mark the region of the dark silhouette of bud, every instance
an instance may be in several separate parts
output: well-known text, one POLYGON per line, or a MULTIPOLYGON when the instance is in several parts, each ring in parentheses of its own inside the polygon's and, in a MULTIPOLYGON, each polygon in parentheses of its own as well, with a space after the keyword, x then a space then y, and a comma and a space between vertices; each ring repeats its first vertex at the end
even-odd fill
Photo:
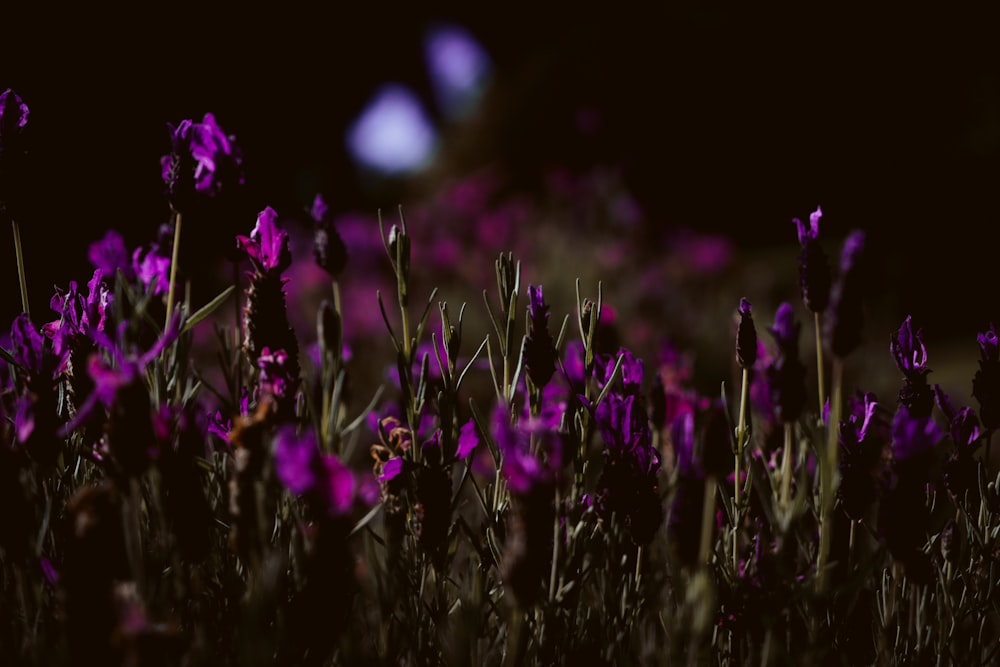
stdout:
POLYGON ((785 301, 779 307, 776 313, 774 326, 768 328, 778 347, 777 354, 765 371, 770 396, 777 420, 786 423, 797 421, 805 404, 806 396, 805 384, 806 370, 799 357, 798 337, 801 325, 794 320, 792 306, 785 301))
POLYGON ((818 207, 810 216, 810 223, 807 228, 797 217, 793 221, 797 227, 799 242, 801 246, 799 258, 800 286, 804 303, 811 312, 820 313, 826 309, 829 302, 831 289, 831 272, 826 255, 818 239, 819 221, 822 215, 822 210, 818 207))
POLYGON ((313 247, 314 257, 317 265, 333 278, 337 278, 344 269, 348 260, 348 255, 346 245, 337 230, 329 214, 329 210, 321 195, 317 193, 310 214, 314 222, 314 243, 313 247))
POLYGON ((863 318, 863 295, 865 287, 865 278, 862 263, 866 235, 863 231, 855 230, 848 235, 843 244, 838 277, 832 289, 827 327, 830 348, 834 355, 841 359, 845 358, 860 345, 862 340, 863 318))
POLYGON ((742 368, 752 368, 757 359, 757 351, 758 341, 754 321, 751 313, 752 307, 750 302, 745 298, 741 298, 738 311, 740 316, 736 339, 736 357, 739 364, 742 368))

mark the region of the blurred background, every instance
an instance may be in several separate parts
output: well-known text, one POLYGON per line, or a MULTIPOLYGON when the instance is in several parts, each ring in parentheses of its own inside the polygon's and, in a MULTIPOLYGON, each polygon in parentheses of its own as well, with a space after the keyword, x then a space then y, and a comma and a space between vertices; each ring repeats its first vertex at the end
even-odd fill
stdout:
MULTIPOLYGON (((167 124, 212 113, 243 149, 247 180, 235 215, 184 232, 180 269, 196 285, 205 283, 265 205, 302 222, 315 194, 322 193, 335 216, 368 219, 402 205, 422 226, 453 231, 451 259, 431 255, 427 262, 474 260, 482 271, 456 276, 489 290, 496 247, 530 255, 532 271, 522 282, 551 284, 554 317, 571 312, 574 279, 594 298, 599 278, 631 332, 627 341, 654 349, 657 330, 688 346, 705 340, 708 328, 727 341, 739 296, 751 298, 762 326, 771 322, 776 302, 790 300, 799 308, 794 220, 822 207, 821 233, 835 267, 842 239, 854 228, 867 230, 871 287, 869 339, 895 382, 887 339, 907 314, 912 315, 943 369, 947 354, 958 355, 956 377, 966 384, 975 370, 976 334, 1000 319, 994 231, 1000 158, 1000 48, 992 15, 961 10, 756 8, 703 3, 610 3, 598 8, 560 3, 408 3, 397 6, 365 2, 318 5, 164 5, 155 11, 79 5, 66 9, 26 4, 4 10, 0 87, 16 89, 31 109, 31 187, 20 215, 32 311, 44 321, 54 286, 90 278, 86 247, 113 227, 131 248, 149 242, 168 217, 158 158, 170 150, 167 124), (463 213, 462 196, 490 200, 463 213), (482 240, 498 225, 515 226, 490 241, 482 240)), ((14 254, 10 241, 0 243, 3 322, 19 313, 14 254)), ((343 281, 375 268, 355 260, 343 281)), ((729 349, 719 352, 719 364, 730 363, 729 349)), ((425 230, 428 244, 447 242, 425 230)))

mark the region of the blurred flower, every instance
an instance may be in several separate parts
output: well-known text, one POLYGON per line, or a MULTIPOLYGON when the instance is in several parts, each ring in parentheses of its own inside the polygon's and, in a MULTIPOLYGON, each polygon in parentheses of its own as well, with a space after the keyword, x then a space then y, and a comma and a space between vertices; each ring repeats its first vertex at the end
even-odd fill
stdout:
POLYGON ((878 528, 893 558, 903 564, 908 576, 918 583, 925 583, 929 572, 922 547, 926 542, 930 511, 927 505, 926 488, 931 481, 930 476, 933 461, 934 449, 941 439, 942 433, 930 416, 915 416, 903 405, 899 405, 892 426, 892 461, 885 483, 879 509, 878 528))
POLYGON ((841 481, 837 488, 837 497, 848 517, 855 521, 864 519, 868 510, 874 505, 878 495, 878 483, 884 448, 888 441, 882 439, 887 434, 885 426, 880 426, 879 405, 874 394, 868 393, 860 400, 853 396, 848 399, 847 418, 840 423, 839 440, 840 449, 839 466, 841 481))
POLYGON ((440 24, 432 26, 425 34, 423 45, 427 69, 438 107, 448 120, 462 120, 475 110, 491 78, 492 66, 489 57, 483 48, 466 29, 454 24, 440 24))
POLYGON ((683 565, 690 568, 697 567, 700 547, 702 517, 704 504, 705 475, 696 454, 695 416, 692 411, 678 417, 671 427, 676 459, 676 476, 671 498, 668 522, 669 541, 676 556, 683 565))
POLYGON ((1000 346, 995 328, 991 322, 988 330, 977 335, 981 356, 979 363, 979 369, 974 376, 972 394, 979 403, 979 414, 985 428, 992 433, 1000 426, 1000 346))
POLYGON ((863 261, 866 234, 862 231, 856 230, 850 233, 843 243, 840 259, 839 273, 832 289, 827 322, 827 331, 830 348, 834 355, 843 359, 859 346, 861 342, 863 323, 863 297, 867 287, 863 261))
POLYGON ((974 455, 982 445, 986 438, 980 426, 979 419, 973 409, 967 406, 957 410, 953 407, 950 399, 940 386, 935 384, 933 389, 937 404, 947 420, 949 435, 953 446, 943 465, 943 476, 946 487, 958 501, 964 500, 966 492, 972 492, 976 498, 979 492, 979 463, 974 459, 974 455))
POLYGON ((822 210, 818 207, 810 216, 808 228, 797 218, 792 219, 798 230, 798 239, 801 246, 799 262, 800 286, 804 303, 812 313, 822 313, 826 309, 829 302, 831 286, 831 274, 828 261, 819 239, 819 224, 822 214, 822 210))
POLYGON ((542 388, 548 383, 555 371, 557 355, 554 342, 548 330, 549 307, 544 300, 541 286, 529 286, 528 291, 530 302, 528 308, 528 331, 523 341, 523 353, 525 366, 528 376, 536 387, 542 388))
POLYGON ((354 160, 364 167, 386 176, 404 175, 421 170, 429 163, 436 149, 437 139, 436 132, 415 94, 407 88, 399 84, 387 84, 378 90, 362 112, 348 128, 346 137, 347 147, 354 160))
POLYGON ((771 399, 774 406, 776 418, 785 423, 797 421, 805 404, 806 393, 805 386, 806 369, 799 358, 799 349, 798 340, 800 325, 794 318, 792 306, 784 301, 778 308, 776 312, 774 325, 768 328, 778 347, 777 354, 765 370, 771 399))
POLYGON ((273 456, 276 475, 281 482, 293 495, 305 497, 317 513, 331 517, 345 516, 352 511, 359 487, 351 471, 333 455, 321 453, 315 433, 309 429, 299 432, 294 424, 286 424, 278 427, 273 440, 273 456))
POLYGON ((17 194, 22 178, 27 151, 25 129, 28 123, 29 109, 17 93, 9 88, 0 94, 0 214, 9 204, 9 199, 17 194))
POLYGON ((663 521, 663 510, 659 495, 660 456, 653 443, 644 401, 640 396, 618 393, 612 390, 594 411, 594 418, 605 444, 603 451, 603 465, 597 485, 596 504, 599 515, 608 522, 616 517, 626 529, 636 544, 649 544, 663 521))
POLYGON ((132 258, 127 249, 123 237, 116 230, 108 230, 101 239, 90 244, 88 248, 88 259, 93 267, 100 270, 102 274, 112 280, 117 276, 117 272, 121 270, 126 280, 130 282, 135 279, 135 272, 133 267, 132 258))
POLYGON ((310 213, 314 223, 314 242, 313 247, 315 263, 326 272, 330 277, 335 278, 343 271, 348 260, 347 248, 334 223, 322 195, 316 194, 310 213))
POLYGON ((200 124, 186 118, 175 127, 168 123, 171 136, 171 153, 161 157, 161 172, 170 206, 176 211, 185 212, 202 201, 219 195, 224 189, 243 184, 242 155, 233 136, 225 134, 216 122, 213 114, 207 112, 200 124))

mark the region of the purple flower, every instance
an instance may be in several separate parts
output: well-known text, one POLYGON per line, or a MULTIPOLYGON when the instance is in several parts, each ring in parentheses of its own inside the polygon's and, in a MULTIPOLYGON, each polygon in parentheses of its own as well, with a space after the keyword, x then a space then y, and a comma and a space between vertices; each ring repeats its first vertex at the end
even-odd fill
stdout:
POLYGON ((145 248, 141 247, 136 248, 132 254, 132 271, 147 289, 152 288, 154 295, 164 295, 168 294, 171 257, 161 253, 160 245, 154 243, 145 248))
POLYGON ((927 366, 928 355, 922 339, 922 332, 913 328, 911 316, 907 316, 902 325, 890 341, 890 351, 897 367, 904 375, 904 384, 899 393, 899 401, 914 417, 925 417, 930 415, 933 408, 934 396, 926 378, 931 371, 927 366))
POLYGON ((798 337, 800 326, 795 320, 791 305, 784 301, 777 310, 774 325, 768 329, 777 344, 778 352, 766 369, 766 375, 771 401, 774 407, 775 415, 782 422, 789 423, 797 420, 805 404, 805 384, 806 370, 798 356, 798 337))
POLYGON ((23 313, 15 319, 10 332, 13 358, 20 368, 19 395, 16 402, 14 421, 14 433, 17 441, 23 444, 31 456, 47 467, 55 462, 60 446, 58 434, 59 425, 57 385, 61 376, 66 372, 69 361, 69 351, 63 347, 54 345, 34 326, 27 314, 23 313))
POLYGON ((116 230, 108 230, 103 238, 90 244, 88 248, 88 258, 93 268, 101 270, 102 274, 113 279, 121 269, 127 281, 132 281, 135 277, 131 255, 127 250, 123 237, 116 230))
POLYGON ((241 235, 236 235, 238 247, 246 253, 257 271, 262 274, 274 273, 278 275, 290 266, 292 260, 287 232, 276 225, 277 217, 276 211, 269 206, 259 213, 256 224, 249 237, 241 235))
POLYGON ((593 412, 595 421, 604 441, 603 466, 597 485, 596 507, 601 517, 609 521, 614 514, 621 521, 637 544, 646 544, 652 539, 663 520, 663 510, 660 500, 658 479, 661 469, 659 453, 653 445, 649 420, 643 397, 633 392, 641 378, 640 363, 629 355, 629 361, 622 366, 631 368, 625 391, 611 390, 593 412))
POLYGON ((344 269, 348 260, 347 249, 343 239, 337 230, 329 213, 329 209, 321 194, 316 194, 310 213, 314 223, 314 240, 313 251, 316 264, 330 276, 336 278, 344 269))
POLYGON ((197 123, 187 119, 182 121, 175 127, 170 124, 172 151, 161 158, 161 170, 170 203, 174 210, 183 212, 200 201, 215 197, 224 189, 244 182, 242 167, 242 155, 235 143, 235 138, 224 133, 216 122, 212 113, 206 113, 202 121, 197 123))
POLYGON ((296 393, 299 385, 299 378, 292 374, 292 366, 289 362, 289 355, 283 350, 272 350, 268 347, 264 347, 257 361, 257 366, 260 371, 259 380, 259 391, 274 398, 277 405, 277 418, 280 422, 294 417, 296 393))
POLYGON ((972 394, 979 403, 979 414, 985 428, 991 432, 1000 427, 1000 349, 997 334, 992 322, 988 330, 977 335, 982 357, 979 361, 979 369, 974 376, 972 394))
POLYGON ((890 341, 890 349, 897 367, 907 379, 921 378, 931 372, 927 367, 927 351, 922 339, 922 330, 914 330, 912 323, 912 316, 907 316, 900 328, 890 341))
POLYGON ((513 425, 507 412, 502 406, 498 405, 494 410, 493 431, 497 446, 503 455, 502 472, 512 493, 524 496, 528 495, 537 487, 551 487, 555 482, 562 463, 562 440, 559 434, 551 430, 550 426, 541 420, 526 418, 519 420, 517 425, 513 425), (532 436, 538 441, 536 450, 532 451, 532 436))
POLYGON ((305 497, 321 515, 332 517, 344 516, 352 510, 359 486, 350 470, 335 456, 321 453, 315 433, 309 429, 299 434, 295 425, 287 424, 278 428, 274 436, 273 453, 275 472, 279 480, 293 495, 305 497))
POLYGON ((842 360, 860 345, 863 325, 863 297, 865 289, 865 276, 862 262, 866 237, 864 231, 856 230, 850 233, 843 243, 838 276, 832 290, 826 327, 831 351, 842 360))
POLYGON ((840 451, 839 464, 841 481, 837 489, 837 496, 846 514, 854 520, 862 520, 877 498, 877 485, 883 449, 887 441, 882 438, 887 433, 878 414, 878 403, 874 394, 868 393, 860 401, 853 397, 849 400, 847 420, 841 420, 839 438, 840 451))
POLYGON ((544 300, 541 286, 529 286, 528 291, 530 302, 528 308, 528 332, 523 341, 523 355, 525 366, 528 376, 536 387, 542 388, 548 383, 555 371, 557 355, 554 342, 548 330, 549 307, 544 300))
POLYGON ((799 256, 800 286, 804 303, 809 310, 818 314, 825 310, 829 302, 831 287, 831 275, 826 255, 818 239, 818 229, 822 211, 818 208, 811 214, 808 228, 797 217, 793 220, 797 228, 801 251, 799 256))

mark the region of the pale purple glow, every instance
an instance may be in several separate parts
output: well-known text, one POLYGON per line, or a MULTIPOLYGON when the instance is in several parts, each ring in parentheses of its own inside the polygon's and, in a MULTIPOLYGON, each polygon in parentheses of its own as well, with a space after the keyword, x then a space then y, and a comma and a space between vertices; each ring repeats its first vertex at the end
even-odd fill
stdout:
POLYGON ((404 86, 397 84, 387 84, 378 91, 347 131, 346 141, 349 152, 356 161, 365 167, 387 175, 399 175, 416 171, 426 166, 434 154, 437 144, 436 132, 417 96, 404 86))
POLYGON ((424 41, 424 54, 429 76, 433 86, 438 106, 445 117, 454 120, 460 119, 472 112, 479 101, 491 77, 492 63, 487 53, 468 31, 456 25, 439 25, 427 30, 424 41))

